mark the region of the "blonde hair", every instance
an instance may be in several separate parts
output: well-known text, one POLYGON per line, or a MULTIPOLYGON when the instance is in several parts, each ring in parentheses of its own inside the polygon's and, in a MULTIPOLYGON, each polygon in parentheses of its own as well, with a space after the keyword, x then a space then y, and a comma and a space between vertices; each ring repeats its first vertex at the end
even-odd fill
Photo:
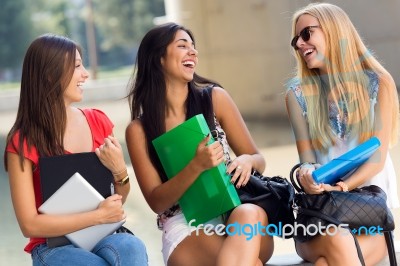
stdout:
MULTIPOLYGON (((369 115, 370 105, 370 99, 368 91, 369 79, 364 71, 368 70, 378 74, 380 85, 393 83, 392 77, 367 49, 357 31, 347 15, 342 9, 334 5, 325 3, 313 3, 295 12, 292 23, 292 36, 295 36, 296 24, 300 16, 307 14, 316 18, 324 35, 327 49, 324 59, 327 71, 328 88, 322 86, 320 74, 318 69, 309 69, 297 49, 295 55, 297 62, 297 75, 300 79, 300 83, 305 99, 307 107, 307 115, 311 140, 314 147, 326 151, 334 142, 335 137, 332 132, 329 121, 327 101, 328 96, 338 108, 340 100, 348 110, 346 133, 357 134, 361 142, 372 136, 374 129, 374 124, 369 115)), ((397 92, 393 89, 393 116, 391 138, 390 142, 393 146, 397 142, 399 106, 397 92)))

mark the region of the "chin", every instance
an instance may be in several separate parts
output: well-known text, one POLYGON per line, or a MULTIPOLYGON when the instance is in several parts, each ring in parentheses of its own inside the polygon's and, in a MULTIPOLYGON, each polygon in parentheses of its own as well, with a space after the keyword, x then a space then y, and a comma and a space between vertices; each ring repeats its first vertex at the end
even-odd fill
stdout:
POLYGON ((307 67, 310 69, 320 69, 322 66, 317 62, 307 62, 307 67))
POLYGON ((192 81, 193 79, 193 74, 192 76, 186 77, 185 76, 185 81, 188 82, 192 81))

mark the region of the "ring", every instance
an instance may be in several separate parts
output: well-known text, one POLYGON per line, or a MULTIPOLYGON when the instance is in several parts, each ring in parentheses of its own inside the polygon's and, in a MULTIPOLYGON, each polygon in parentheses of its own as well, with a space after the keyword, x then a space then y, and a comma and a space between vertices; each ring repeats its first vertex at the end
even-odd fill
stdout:
POLYGON ((239 167, 238 165, 236 169, 241 170, 242 170, 242 166, 239 165, 239 167))

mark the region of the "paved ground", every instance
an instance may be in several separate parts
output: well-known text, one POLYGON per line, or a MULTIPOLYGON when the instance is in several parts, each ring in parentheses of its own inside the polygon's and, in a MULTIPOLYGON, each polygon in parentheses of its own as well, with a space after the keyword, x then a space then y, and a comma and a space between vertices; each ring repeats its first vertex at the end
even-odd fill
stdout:
MULTIPOLYGON (((283 119, 278 121, 266 121, 262 123, 247 122, 249 128, 256 142, 267 160, 267 169, 266 174, 271 175, 279 174, 280 175, 288 176, 290 167, 297 162, 297 157, 296 150, 289 126, 286 120, 283 119)), ((0 244, 0 265, 18 266, 31 264, 29 255, 23 252, 23 248, 27 241, 20 232, 12 207, 8 184, 8 179, 3 167, 3 163, 0 163, 0 232, 1 239, 0 244)), ((128 219, 126 225, 139 237, 144 241, 147 247, 151 266, 156 266, 163 265, 161 253, 161 232, 156 228, 155 215, 147 205, 137 185, 135 178, 131 178, 132 182, 132 189, 126 204, 126 209, 128 213, 128 219)), ((106 112, 115 124, 115 135, 122 142, 124 142, 124 131, 129 119, 129 112, 128 107, 125 101, 103 101, 88 103, 82 105, 98 108, 106 112)), ((15 118, 15 110, 0 112, 0 150, 4 150, 5 135, 8 131, 13 123, 15 118)), ((275 255, 280 255, 290 253, 295 253, 292 239, 288 240, 276 239, 275 255)), ((400 177, 400 145, 397 145, 395 150, 391 151, 398 175, 400 177)), ((398 208, 395 213, 397 223, 399 224, 400 220, 400 211, 398 208)), ((400 231, 398 228, 395 232, 396 239, 400 239, 400 231)), ((133 176, 132 168, 129 166, 129 170, 133 176)), ((398 191, 400 191, 400 182, 398 182, 398 191)), ((128 155, 126 157, 127 164, 129 162, 128 155)))

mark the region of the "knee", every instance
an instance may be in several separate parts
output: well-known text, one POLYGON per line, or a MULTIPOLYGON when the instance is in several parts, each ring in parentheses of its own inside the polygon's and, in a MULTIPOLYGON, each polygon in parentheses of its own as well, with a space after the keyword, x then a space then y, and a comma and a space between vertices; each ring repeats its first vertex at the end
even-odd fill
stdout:
POLYGON ((339 232, 333 235, 320 236, 324 239, 320 243, 321 252, 316 264, 314 265, 340 265, 337 263, 341 263, 344 265, 358 265, 359 260, 356 246, 353 238, 351 234, 346 234, 342 232, 339 232))
POLYGON ((317 266, 329 266, 329 265, 326 259, 324 258, 326 257, 321 257, 317 259, 314 265, 317 266))
POLYGON ((345 242, 346 242, 345 238, 339 234, 335 234, 329 235, 331 234, 327 234, 323 236, 320 236, 325 240, 323 241, 326 246, 330 247, 330 251, 339 251, 345 246, 345 242))
POLYGON ((120 250, 120 254, 124 256, 125 256, 125 262, 120 264, 123 265, 148 265, 148 256, 145 245, 144 244, 142 240, 133 235, 132 235, 125 233, 123 237, 121 237, 120 250))
POLYGON ((127 251, 136 254, 147 254, 147 253, 145 245, 142 240, 134 236, 126 233, 125 232, 121 238, 121 244, 120 246, 127 251))
POLYGON ((231 215, 236 221, 244 222, 245 223, 254 223, 261 222, 262 224, 266 224, 268 220, 265 211, 260 207, 256 205, 252 204, 242 204, 235 208, 231 215))

